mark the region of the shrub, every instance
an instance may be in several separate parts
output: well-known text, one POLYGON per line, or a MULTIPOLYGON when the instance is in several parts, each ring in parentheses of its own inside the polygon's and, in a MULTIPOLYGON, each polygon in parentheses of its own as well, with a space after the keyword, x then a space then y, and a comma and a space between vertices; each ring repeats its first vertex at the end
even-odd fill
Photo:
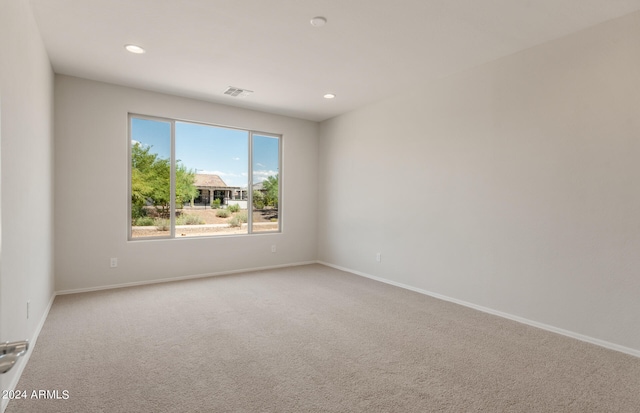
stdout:
POLYGON ((134 219, 133 224, 135 226, 153 226, 154 224, 154 220, 152 217, 144 216, 143 217, 139 217, 134 219))
POLYGON ((241 227, 242 224, 239 218, 237 216, 232 218, 229 221, 229 226, 232 227, 241 227))
POLYGON ((136 220, 147 216, 147 210, 141 205, 132 204, 131 210, 131 214, 133 219, 136 220))
POLYGON ((231 212, 229 210, 225 209, 218 209, 217 213, 216 211, 216 216, 218 217, 225 218, 229 217, 231 214, 231 212))
POLYGON ((234 204, 232 205, 228 205, 227 209, 231 212, 234 213, 240 211, 240 206, 238 204, 234 204))
POLYGON ((186 215, 186 225, 200 225, 205 224, 205 220, 198 216, 194 215, 186 215))
POLYGON ((236 219, 237 217, 241 223, 246 223, 248 222, 248 218, 247 211, 241 211, 236 215, 236 219))
POLYGON ((154 221, 155 226, 156 226, 158 231, 169 231, 170 229, 170 219, 156 218, 154 221))
POLYGON ((253 193, 253 204, 255 209, 259 209, 260 210, 264 208, 265 206, 265 197, 264 193, 260 191, 254 190, 253 193))
POLYGON ((220 208, 221 202, 222 201, 218 198, 219 199, 214 199, 211 203, 211 207, 212 209, 216 209, 220 208))
POLYGON ((184 214, 176 218, 176 225, 197 225, 204 224, 205 222, 202 218, 196 215, 184 214))

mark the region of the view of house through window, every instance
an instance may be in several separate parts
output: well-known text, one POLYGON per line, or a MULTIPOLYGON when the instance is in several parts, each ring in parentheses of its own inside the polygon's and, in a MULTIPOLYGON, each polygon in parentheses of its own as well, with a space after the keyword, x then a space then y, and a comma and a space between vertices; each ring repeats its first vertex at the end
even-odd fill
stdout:
POLYGON ((130 120, 130 200, 130 239, 211 236, 280 231, 280 136, 196 123, 131 115, 130 120))
POLYGON ((278 219, 279 183, 278 174, 279 152, 279 139, 274 136, 269 136, 253 134, 252 157, 252 177, 253 215, 252 228, 253 232, 264 231, 273 231, 278 229, 278 219))

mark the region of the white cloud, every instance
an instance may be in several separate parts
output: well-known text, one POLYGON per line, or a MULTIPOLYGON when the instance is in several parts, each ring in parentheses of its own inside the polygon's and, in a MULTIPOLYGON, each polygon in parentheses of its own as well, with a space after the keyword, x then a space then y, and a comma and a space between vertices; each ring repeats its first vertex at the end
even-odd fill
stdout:
MULTIPOLYGON (((228 173, 229 172, 217 171, 199 170, 198 169, 197 174, 204 174, 217 175, 221 177, 239 177, 243 176, 243 174, 228 173)), ((244 174, 245 177, 247 175, 245 174, 244 174)))
POLYGON ((269 177, 268 176, 278 175, 278 171, 276 170, 255 170, 253 171, 254 175, 269 177))
POLYGON ((254 184, 259 183, 265 180, 269 177, 272 176, 276 176, 278 175, 278 171, 270 170, 255 170, 253 171, 254 177, 254 184))
POLYGON ((138 141, 134 139, 132 139, 131 142, 131 146, 133 146, 137 144, 139 144, 141 148, 146 148, 151 147, 151 146, 142 142, 138 141))

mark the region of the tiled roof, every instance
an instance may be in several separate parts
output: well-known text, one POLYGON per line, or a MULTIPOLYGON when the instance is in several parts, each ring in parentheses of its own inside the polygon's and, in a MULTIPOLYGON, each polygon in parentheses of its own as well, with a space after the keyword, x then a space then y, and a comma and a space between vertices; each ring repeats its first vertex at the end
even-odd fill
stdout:
POLYGON ((209 174, 196 174, 195 177, 195 183, 194 183, 196 187, 227 187, 226 183, 217 175, 209 174))

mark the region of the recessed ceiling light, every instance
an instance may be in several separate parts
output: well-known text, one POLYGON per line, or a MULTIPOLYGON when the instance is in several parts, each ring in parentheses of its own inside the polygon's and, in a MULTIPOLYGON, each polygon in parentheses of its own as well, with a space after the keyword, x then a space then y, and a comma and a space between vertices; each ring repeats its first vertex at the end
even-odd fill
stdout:
POLYGON ((333 99, 337 96, 336 95, 332 93, 328 93, 323 96, 326 99, 333 99))
POLYGON ((133 53, 138 54, 142 54, 146 52, 142 47, 136 45, 130 44, 126 45, 125 44, 125 49, 130 52, 133 53))
POLYGON ((315 27, 320 27, 324 26, 327 22, 327 20, 326 18, 321 16, 319 16, 312 18, 310 21, 311 25, 315 27))

